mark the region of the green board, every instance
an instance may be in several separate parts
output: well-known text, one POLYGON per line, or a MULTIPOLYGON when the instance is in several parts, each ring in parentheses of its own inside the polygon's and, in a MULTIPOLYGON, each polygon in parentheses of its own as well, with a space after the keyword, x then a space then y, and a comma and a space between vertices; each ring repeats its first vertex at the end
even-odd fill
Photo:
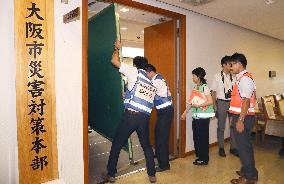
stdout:
POLYGON ((116 5, 112 4, 90 19, 88 25, 88 120, 89 126, 105 137, 112 141, 117 126, 123 113, 122 82, 121 74, 117 71, 119 70, 113 66, 111 62, 112 55, 114 48, 114 42, 119 38, 118 27, 118 21, 115 14, 116 5))

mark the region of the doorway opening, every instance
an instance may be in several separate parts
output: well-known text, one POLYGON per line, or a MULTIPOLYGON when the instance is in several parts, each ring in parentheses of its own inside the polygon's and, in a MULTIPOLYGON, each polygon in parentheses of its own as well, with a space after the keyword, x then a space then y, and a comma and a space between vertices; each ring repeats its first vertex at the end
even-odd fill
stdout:
MULTIPOLYGON (((138 55, 147 57, 150 63, 156 66, 158 73, 162 74, 167 81, 174 98, 175 115, 171 130, 170 141, 170 153, 172 158, 177 157, 184 156, 185 138, 185 124, 180 124, 179 118, 180 114, 179 109, 183 108, 185 100, 183 84, 185 80, 185 33, 185 16, 166 11, 156 12, 156 8, 138 3, 123 1, 117 1, 119 4, 115 6, 116 14, 119 14, 119 20, 114 20, 115 24, 119 24, 117 33, 112 33, 121 38, 123 46, 122 50, 123 62, 132 65, 132 58, 138 55)), ((97 119, 99 115, 94 115, 94 109, 92 102, 92 98, 96 98, 92 93, 92 89, 100 87, 94 83, 90 83, 94 70, 91 70, 92 56, 90 53, 91 46, 89 38, 93 33, 92 27, 99 27, 101 23, 90 25, 90 20, 95 19, 95 17, 104 13, 113 4, 104 2, 89 0, 87 4, 83 2, 83 13, 85 8, 88 7, 88 24, 84 26, 83 20, 83 42, 85 46, 83 50, 83 61, 85 61, 88 55, 88 62, 83 62, 83 81, 84 144, 85 174, 85 183, 98 183, 102 182, 100 178, 101 173, 106 170, 106 166, 109 154, 112 138, 109 132, 113 131, 116 124, 109 129, 105 129, 105 125, 108 120, 97 119), (103 127, 97 127, 100 120, 103 127), (84 27, 88 29, 87 33, 84 33, 84 27)), ((125 147, 121 152, 118 164, 118 175, 122 175, 145 168, 145 164, 143 164, 144 155, 135 132, 125 147)), ((150 131, 150 139, 153 149, 155 145, 154 136, 155 119, 156 115, 154 111, 151 116, 150 131)), ((108 113, 113 106, 108 104, 105 109, 108 113)), ((115 90, 123 92, 123 84, 115 90)), ((97 32, 93 37, 101 37, 97 32)), ((118 101, 122 102, 121 95, 118 101)), ((110 59, 108 65, 111 67, 110 59)), ((102 67, 98 70, 104 71, 102 67)), ((112 55, 112 50, 108 54, 112 55)), ((113 122, 112 118, 108 119, 113 122)), ((104 21, 100 22, 104 25, 104 21)), ((96 104, 99 102, 94 100, 96 104)), ((98 42, 93 43, 98 45, 98 42)), ((121 112, 120 110, 115 112, 121 112)))

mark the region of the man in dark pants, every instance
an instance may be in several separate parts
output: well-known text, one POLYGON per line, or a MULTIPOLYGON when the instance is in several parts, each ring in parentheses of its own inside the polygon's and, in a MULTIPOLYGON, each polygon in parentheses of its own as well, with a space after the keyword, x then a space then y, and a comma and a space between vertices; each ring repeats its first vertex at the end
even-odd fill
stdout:
POLYGON ((224 147, 224 134, 225 128, 227 121, 227 117, 229 117, 230 131, 230 153, 236 156, 238 156, 237 146, 236 145, 235 140, 233 136, 233 130, 230 122, 230 118, 228 112, 230 104, 232 88, 235 81, 235 76, 231 74, 231 60, 230 56, 224 56, 221 60, 222 71, 221 71, 214 75, 213 82, 211 88, 212 92, 213 104, 214 109, 217 115, 216 115, 218 119, 217 138, 219 147, 219 156, 224 157, 226 157, 226 155, 224 147))
POLYGON ((153 65, 149 64, 147 67, 146 71, 148 76, 151 80, 153 84, 157 89, 156 95, 154 100, 154 104, 157 110, 157 119, 155 127, 155 141, 156 153, 158 161, 158 166, 156 169, 157 172, 161 172, 170 169, 169 158, 169 138, 170 130, 173 118, 174 110, 172 103, 172 99, 171 94, 165 80, 161 75, 156 73, 156 69, 153 65))
POLYGON ((125 111, 122 116, 121 120, 117 128, 112 144, 109 158, 107 168, 107 174, 102 177, 106 180, 104 181, 115 182, 115 175, 117 171, 116 167, 121 149, 126 144, 129 137, 135 130, 138 135, 139 141, 143 149, 146 161, 147 172, 151 183, 156 183, 155 170, 155 165, 153 151, 149 139, 149 122, 151 110, 154 105, 153 103, 156 92, 156 89, 153 85, 151 81, 148 77, 145 70, 148 63, 147 59, 143 57, 136 57, 132 60, 135 67, 127 65, 119 61, 119 50, 121 47, 120 41, 115 43, 115 50, 112 57, 112 63, 115 67, 119 68, 119 72, 123 74, 127 77, 128 81, 127 88, 125 93, 124 100, 125 111))
POLYGON ((250 139, 250 135, 252 130, 255 125, 255 112, 256 92, 256 88, 251 74, 247 72, 246 68, 247 62, 246 57, 242 54, 236 53, 231 56, 232 64, 232 70, 235 75, 236 73, 237 80, 233 88, 229 111, 232 115, 232 120, 233 132, 238 148, 240 158, 241 162, 241 170, 236 172, 240 177, 237 179, 230 180, 232 184, 254 184, 258 179, 258 172, 255 166, 253 146, 250 139))

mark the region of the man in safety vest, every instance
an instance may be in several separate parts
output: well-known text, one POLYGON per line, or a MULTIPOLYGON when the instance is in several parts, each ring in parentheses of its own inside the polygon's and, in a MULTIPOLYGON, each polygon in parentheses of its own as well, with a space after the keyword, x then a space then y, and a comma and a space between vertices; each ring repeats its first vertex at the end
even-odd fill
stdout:
POLYGON ((112 63, 115 67, 119 68, 119 72, 125 75, 128 79, 127 88, 124 97, 124 105, 125 111, 122 115, 121 120, 116 130, 115 136, 114 136, 111 148, 108 162, 107 167, 107 173, 102 175, 104 180, 111 183, 115 182, 115 175, 117 172, 116 168, 120 152, 122 148, 127 142, 130 135, 135 131, 137 132, 140 144, 143 149, 145 157, 148 177, 151 183, 156 183, 156 178, 155 174, 156 172, 155 167, 154 156, 152 148, 150 144, 149 137, 149 121, 151 112, 154 105, 154 98, 156 94, 156 89, 147 75, 145 70, 148 64, 148 60, 144 57, 136 56, 133 60, 134 67, 119 61, 119 51, 122 46, 118 40, 115 44, 115 49, 112 56, 112 63))
POLYGON ((157 90, 156 95, 154 99, 154 105, 157 111, 157 119, 155 125, 155 138, 156 154, 158 161, 158 166, 156 169, 157 172, 162 172, 170 169, 169 158, 169 141, 170 131, 174 113, 174 110, 172 102, 172 97, 165 79, 160 75, 161 74, 156 73, 156 69, 153 65, 149 64, 148 65, 146 71, 148 76, 157 90))
POLYGON ((230 105, 229 111, 232 115, 232 119, 233 133, 235 137, 236 143, 238 147, 241 164, 241 169, 235 172, 241 177, 237 179, 230 180, 232 184, 253 184, 257 181, 258 177, 258 172, 255 166, 253 146, 250 140, 250 135, 251 131, 255 125, 256 120, 255 117, 255 109, 256 89, 254 81, 252 75, 246 70, 247 62, 246 57, 242 54, 236 53, 231 56, 232 64, 232 72, 237 76, 236 82, 233 88, 230 105))

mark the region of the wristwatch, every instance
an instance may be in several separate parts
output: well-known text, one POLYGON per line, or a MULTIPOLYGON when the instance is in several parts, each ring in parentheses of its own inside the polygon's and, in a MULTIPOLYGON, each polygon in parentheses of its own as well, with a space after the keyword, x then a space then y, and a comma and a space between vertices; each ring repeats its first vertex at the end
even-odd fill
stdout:
POLYGON ((245 119, 240 117, 239 120, 239 121, 243 122, 244 120, 245 119))

